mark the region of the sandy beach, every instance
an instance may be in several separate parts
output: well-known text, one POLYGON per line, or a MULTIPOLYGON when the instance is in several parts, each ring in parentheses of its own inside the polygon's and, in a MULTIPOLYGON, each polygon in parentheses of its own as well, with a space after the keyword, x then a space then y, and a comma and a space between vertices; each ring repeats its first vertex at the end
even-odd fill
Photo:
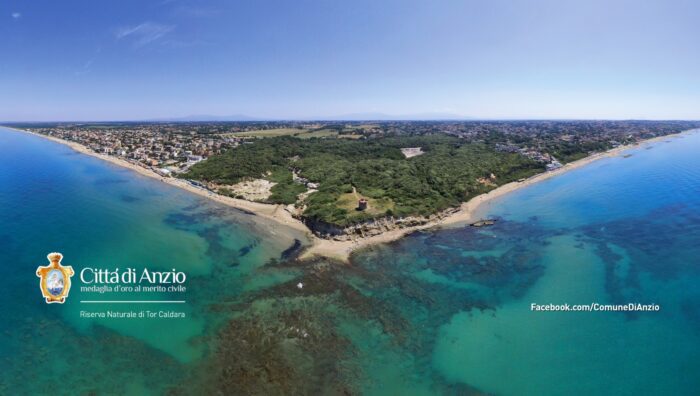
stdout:
POLYGON ((319 238, 313 235, 303 222, 295 218, 281 205, 259 203, 223 196, 193 185, 182 179, 162 176, 152 170, 120 158, 98 153, 80 144, 28 131, 8 127, 8 129, 41 137, 70 147, 78 152, 95 157, 132 170, 142 175, 155 179, 198 195, 241 210, 247 211, 303 232, 307 235, 312 244, 302 252, 301 258, 325 257, 348 263, 351 252, 375 244, 391 242, 416 231, 437 227, 456 226, 479 220, 475 216, 479 208, 493 200, 516 190, 581 167, 600 159, 617 156, 627 150, 671 138, 676 138, 686 132, 648 139, 633 145, 622 146, 569 163, 558 169, 533 176, 523 181, 509 183, 498 187, 485 194, 477 196, 462 204, 459 210, 440 219, 416 226, 392 230, 372 237, 359 238, 353 241, 337 241, 319 238))
POLYGON ((223 196, 193 185, 184 180, 171 177, 165 177, 152 170, 123 159, 95 152, 88 148, 78 143, 68 141, 45 135, 13 128, 7 128, 20 132, 27 133, 66 145, 78 152, 98 158, 111 163, 134 171, 144 176, 159 180, 170 185, 183 189, 198 195, 227 205, 242 210, 254 213, 257 215, 274 220, 285 225, 302 231, 309 232, 309 229, 300 221, 292 217, 292 215, 284 209, 284 205, 273 205, 254 202, 223 196))

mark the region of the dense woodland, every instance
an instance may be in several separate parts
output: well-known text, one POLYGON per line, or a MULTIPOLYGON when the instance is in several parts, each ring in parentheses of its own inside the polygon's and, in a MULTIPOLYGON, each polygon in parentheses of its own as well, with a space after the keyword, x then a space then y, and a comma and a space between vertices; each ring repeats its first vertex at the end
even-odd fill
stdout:
POLYGON ((365 140, 329 139, 299 139, 287 136, 258 140, 238 147, 194 166, 184 177, 223 184, 233 184, 246 179, 266 178, 277 183, 272 189, 273 195, 267 200, 272 203, 306 204, 305 217, 342 226, 374 217, 386 216, 429 215, 461 203, 496 186, 541 172, 543 165, 517 154, 498 152, 486 144, 473 142, 447 135, 420 136, 384 137, 365 140), (383 213, 351 210, 339 204, 340 195, 352 192, 354 187, 361 196, 384 203, 387 208, 383 213), (297 195, 307 190, 304 185, 292 180, 292 171, 312 182, 320 183, 318 191, 309 195, 304 203, 297 203, 297 195), (408 159, 399 150, 406 147, 422 147, 424 154, 408 159), (489 183, 478 182, 482 178, 488 179, 489 183))

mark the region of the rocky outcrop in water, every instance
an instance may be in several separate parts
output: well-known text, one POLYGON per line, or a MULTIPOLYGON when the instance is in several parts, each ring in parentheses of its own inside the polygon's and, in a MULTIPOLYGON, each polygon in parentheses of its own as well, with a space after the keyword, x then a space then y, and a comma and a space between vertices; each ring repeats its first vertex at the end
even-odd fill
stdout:
POLYGON ((488 219, 484 219, 480 220, 470 224, 470 226, 475 227, 481 227, 493 225, 495 224, 496 220, 488 219))

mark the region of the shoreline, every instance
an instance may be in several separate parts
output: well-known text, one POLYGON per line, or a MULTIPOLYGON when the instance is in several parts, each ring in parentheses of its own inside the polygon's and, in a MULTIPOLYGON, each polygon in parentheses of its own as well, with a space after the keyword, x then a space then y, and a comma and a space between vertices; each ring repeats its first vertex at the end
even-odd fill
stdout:
POLYGON ((121 167, 129 169, 143 176, 158 180, 170 185, 187 191, 202 197, 207 198, 237 209, 255 214, 268 219, 274 220, 280 223, 300 231, 309 232, 311 231, 300 221, 292 217, 291 214, 284 209, 284 205, 276 205, 253 202, 224 196, 209 191, 205 189, 194 186, 184 180, 173 177, 165 177, 152 170, 120 158, 95 152, 83 145, 78 143, 65 140, 54 137, 9 127, 3 127, 8 129, 37 136, 61 144, 65 145, 82 154, 88 155, 108 162, 121 167))
POLYGON ((478 220, 475 215, 481 206, 517 190, 562 174, 589 164, 600 159, 615 157, 625 151, 670 138, 675 138, 689 131, 685 131, 644 140, 634 144, 619 147, 603 152, 594 154, 567 164, 556 170, 537 174, 523 181, 510 182, 462 203, 457 211, 437 220, 430 221, 422 225, 390 230, 379 235, 348 241, 338 241, 320 238, 314 235, 303 222, 295 218, 285 209, 285 205, 259 203, 223 196, 193 185, 184 180, 173 177, 165 177, 152 170, 120 158, 94 152, 82 144, 11 127, 3 127, 10 130, 30 134, 68 146, 76 151, 134 171, 143 176, 158 180, 197 195, 243 211, 247 211, 304 233, 311 243, 298 258, 303 259, 325 257, 348 263, 352 252, 372 245, 391 242, 417 231, 446 226, 454 226, 478 220))
POLYGON ((500 186, 484 194, 479 195, 461 204, 459 210, 441 219, 435 220, 422 225, 393 230, 375 236, 363 238, 353 241, 338 241, 316 238, 320 240, 310 247, 302 254, 301 258, 318 256, 335 258, 347 263, 350 255, 353 251, 376 244, 393 242, 411 233, 423 230, 448 226, 459 226, 479 220, 475 216, 480 208, 494 200, 517 190, 584 166, 601 159, 615 157, 628 150, 637 148, 670 138, 676 138, 689 131, 666 135, 644 140, 634 144, 617 147, 607 151, 591 155, 567 164, 558 169, 534 175, 523 181, 511 182, 500 186))
POLYGON ((489 203, 495 199, 517 190, 548 179, 554 177, 561 175, 569 171, 580 168, 601 159, 616 157, 628 150, 640 148, 645 145, 655 143, 670 138, 676 138, 687 131, 666 135, 644 140, 637 143, 618 147, 602 152, 594 154, 566 164, 555 170, 537 174, 530 177, 523 181, 517 181, 508 183, 498 187, 484 194, 477 196, 462 204, 460 210, 452 216, 448 216, 440 225, 451 225, 468 221, 475 221, 479 219, 469 217, 475 214, 482 205, 489 203))

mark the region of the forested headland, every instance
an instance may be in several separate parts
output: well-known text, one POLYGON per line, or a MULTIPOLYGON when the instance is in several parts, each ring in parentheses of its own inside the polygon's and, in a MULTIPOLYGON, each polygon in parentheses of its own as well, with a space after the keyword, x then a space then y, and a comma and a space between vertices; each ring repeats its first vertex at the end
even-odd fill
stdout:
POLYGON ((294 204, 303 209, 303 217, 343 226, 379 217, 427 216, 459 204, 500 185, 542 172, 545 165, 519 154, 497 151, 493 146, 446 135, 426 135, 422 136, 391 136, 360 140, 340 139, 302 139, 286 136, 254 140, 195 165, 185 174, 185 178, 226 185, 237 183, 247 179, 265 179, 276 183, 266 201, 271 203, 294 204), (419 148, 423 154, 408 158, 402 153, 401 148, 419 148), (369 203, 366 210, 358 210, 357 199, 366 199, 369 203), (299 200, 298 195, 306 192, 309 185, 316 187, 314 192, 299 200))

